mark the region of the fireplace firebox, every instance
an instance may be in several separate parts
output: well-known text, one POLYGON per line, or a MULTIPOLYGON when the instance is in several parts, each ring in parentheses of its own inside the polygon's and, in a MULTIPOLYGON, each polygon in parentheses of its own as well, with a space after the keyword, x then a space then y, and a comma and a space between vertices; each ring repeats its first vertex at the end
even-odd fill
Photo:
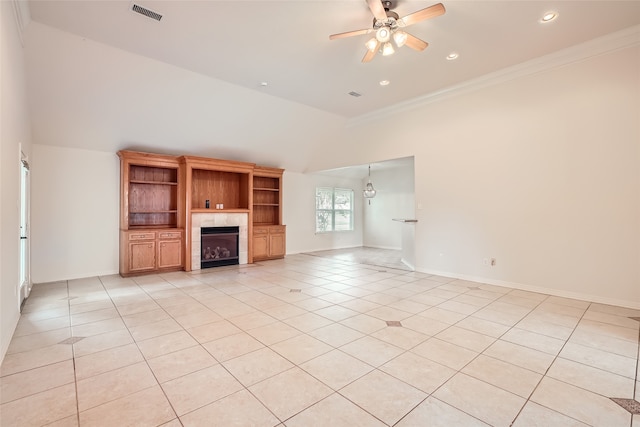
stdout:
POLYGON ((201 227, 201 269, 239 264, 239 227, 234 226, 230 227, 201 227))

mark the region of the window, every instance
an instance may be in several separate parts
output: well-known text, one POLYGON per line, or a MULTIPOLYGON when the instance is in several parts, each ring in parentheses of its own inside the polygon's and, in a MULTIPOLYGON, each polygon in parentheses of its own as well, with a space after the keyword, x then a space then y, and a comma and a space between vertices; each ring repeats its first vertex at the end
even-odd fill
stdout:
POLYGON ((353 224, 353 190, 349 189, 318 187, 316 190, 316 233, 336 231, 351 231, 354 229, 353 224))

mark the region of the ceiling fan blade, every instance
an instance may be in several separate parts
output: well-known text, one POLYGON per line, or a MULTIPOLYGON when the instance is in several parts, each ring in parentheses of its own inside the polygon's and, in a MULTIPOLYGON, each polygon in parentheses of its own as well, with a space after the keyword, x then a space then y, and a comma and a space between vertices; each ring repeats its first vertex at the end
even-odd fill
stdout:
POLYGON ((375 48, 373 49, 367 48, 367 53, 366 51, 365 55, 362 60, 362 63, 366 63, 371 61, 375 56, 379 49, 380 44, 376 39, 375 42, 375 48))
POLYGON ((387 15, 381 0, 367 0, 367 3, 369 8, 376 19, 380 21, 381 20, 385 20, 387 19, 387 15))
POLYGON ((407 46, 417 51, 422 51, 428 47, 428 43, 412 35, 407 33, 407 38, 405 44, 407 46))
POLYGON ((424 20, 429 19, 442 15, 446 12, 445 8, 442 3, 439 3, 426 8, 415 12, 410 14, 403 17, 398 20, 399 25, 404 26, 408 26, 413 24, 424 20))
POLYGON ((331 40, 343 38, 360 35, 365 34, 367 34, 373 31, 372 29, 361 29, 363 30, 358 30, 346 32, 330 35, 329 38, 331 40))

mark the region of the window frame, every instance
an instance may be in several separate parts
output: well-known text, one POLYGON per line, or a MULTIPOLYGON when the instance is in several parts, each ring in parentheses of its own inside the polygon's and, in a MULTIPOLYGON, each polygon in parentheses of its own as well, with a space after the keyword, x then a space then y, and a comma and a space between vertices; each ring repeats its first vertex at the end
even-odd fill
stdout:
POLYGON ((355 199, 353 189, 336 187, 328 187, 320 186, 316 188, 315 228, 315 234, 323 234, 337 232, 349 232, 355 230, 354 217, 354 213, 355 209, 354 205, 355 199), (336 192, 344 192, 349 194, 349 203, 350 209, 336 209, 336 192), (318 195, 320 191, 324 191, 325 194, 331 192, 331 209, 319 208, 318 205, 318 195), (330 215, 331 221, 328 228, 323 230, 318 228, 318 212, 329 213, 330 215), (336 229, 336 216, 341 214, 349 216, 349 229, 336 229))

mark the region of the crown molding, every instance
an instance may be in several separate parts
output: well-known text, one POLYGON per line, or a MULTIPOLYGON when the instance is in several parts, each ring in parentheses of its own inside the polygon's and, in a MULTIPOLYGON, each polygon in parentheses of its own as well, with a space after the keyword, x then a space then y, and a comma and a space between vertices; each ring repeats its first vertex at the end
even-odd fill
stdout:
POLYGON ((21 44, 24 48, 24 32, 30 21, 30 12, 29 7, 27 2, 23 0, 10 0, 12 6, 14 18, 15 18, 17 31, 21 44))
POLYGON ((523 77, 532 75, 626 48, 640 45, 640 24, 620 31, 616 32, 513 66, 509 67, 418 97, 356 117, 347 121, 346 127, 353 127, 382 119, 400 113, 416 109, 429 104, 523 77))

